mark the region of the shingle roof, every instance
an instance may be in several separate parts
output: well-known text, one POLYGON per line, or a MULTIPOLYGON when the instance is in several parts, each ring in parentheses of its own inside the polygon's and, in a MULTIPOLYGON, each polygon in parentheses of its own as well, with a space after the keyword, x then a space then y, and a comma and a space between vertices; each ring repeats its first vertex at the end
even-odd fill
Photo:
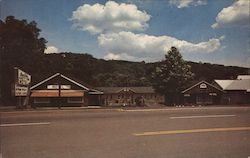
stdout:
POLYGON ((105 93, 118 93, 122 91, 131 91, 135 93, 155 93, 154 89, 152 88, 154 87, 96 87, 96 89, 97 89, 104 92, 105 93))

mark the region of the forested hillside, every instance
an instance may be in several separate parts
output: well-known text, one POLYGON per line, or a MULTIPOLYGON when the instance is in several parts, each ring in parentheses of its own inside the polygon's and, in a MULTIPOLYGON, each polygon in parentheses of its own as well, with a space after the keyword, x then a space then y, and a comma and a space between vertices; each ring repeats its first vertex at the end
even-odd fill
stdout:
MULTIPOLYGON (((97 59, 88 54, 62 53, 57 54, 48 54, 44 56, 43 61, 39 67, 34 67, 29 64, 20 67, 32 74, 33 78, 33 84, 57 72, 59 72, 66 75, 80 80, 94 86, 146 86, 151 85, 151 81, 152 73, 160 62, 153 63, 137 62, 122 61, 112 60, 108 61, 101 59, 97 59)), ((186 62, 191 66, 191 70, 195 75, 193 80, 205 80, 210 82, 214 79, 234 79, 237 75, 242 74, 247 74, 249 69, 240 67, 232 66, 226 66, 214 64, 204 63, 186 62)))

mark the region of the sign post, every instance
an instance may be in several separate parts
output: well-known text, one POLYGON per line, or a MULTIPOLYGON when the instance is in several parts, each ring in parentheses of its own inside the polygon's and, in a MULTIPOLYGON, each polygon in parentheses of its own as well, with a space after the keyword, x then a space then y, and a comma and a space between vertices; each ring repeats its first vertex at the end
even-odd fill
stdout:
POLYGON ((15 67, 14 69, 15 75, 14 92, 14 96, 18 97, 18 103, 17 107, 21 108, 23 106, 27 106, 29 98, 30 87, 31 79, 31 75, 30 75, 27 73, 18 68, 15 67), (24 98, 24 100, 22 103, 22 98, 24 98))

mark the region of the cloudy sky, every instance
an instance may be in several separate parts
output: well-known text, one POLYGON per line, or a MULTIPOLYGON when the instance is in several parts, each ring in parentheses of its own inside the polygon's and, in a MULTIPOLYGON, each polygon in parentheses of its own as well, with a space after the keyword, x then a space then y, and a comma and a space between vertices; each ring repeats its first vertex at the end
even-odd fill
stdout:
POLYGON ((0 0, 0 13, 2 21, 7 15, 13 15, 19 19, 26 19, 30 21, 34 20, 38 23, 38 27, 42 30, 41 36, 46 38, 48 42, 45 53, 69 52, 82 53, 88 53, 98 58, 120 60, 141 61, 152 62, 164 59, 164 55, 172 45, 179 49, 185 60, 206 62, 239 66, 250 67, 250 33, 249 10, 250 0, 146 0, 117 0, 113 1, 101 0, 0 0))

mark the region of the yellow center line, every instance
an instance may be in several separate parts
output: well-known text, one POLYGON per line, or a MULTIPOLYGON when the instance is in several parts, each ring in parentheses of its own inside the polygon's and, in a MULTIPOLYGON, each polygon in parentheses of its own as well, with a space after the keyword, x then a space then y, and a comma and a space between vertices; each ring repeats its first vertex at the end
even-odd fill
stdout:
POLYGON ((20 123, 6 124, 0 124, 0 127, 6 127, 21 126, 27 126, 42 125, 48 125, 51 123, 49 122, 36 122, 32 123, 20 123))
POLYGON ((241 131, 250 130, 250 127, 234 127, 230 128, 214 128, 202 129, 198 129, 182 130, 178 130, 162 131, 149 132, 137 133, 132 134, 135 136, 146 136, 161 135, 178 134, 195 133, 213 132, 218 132, 235 131, 241 131))

